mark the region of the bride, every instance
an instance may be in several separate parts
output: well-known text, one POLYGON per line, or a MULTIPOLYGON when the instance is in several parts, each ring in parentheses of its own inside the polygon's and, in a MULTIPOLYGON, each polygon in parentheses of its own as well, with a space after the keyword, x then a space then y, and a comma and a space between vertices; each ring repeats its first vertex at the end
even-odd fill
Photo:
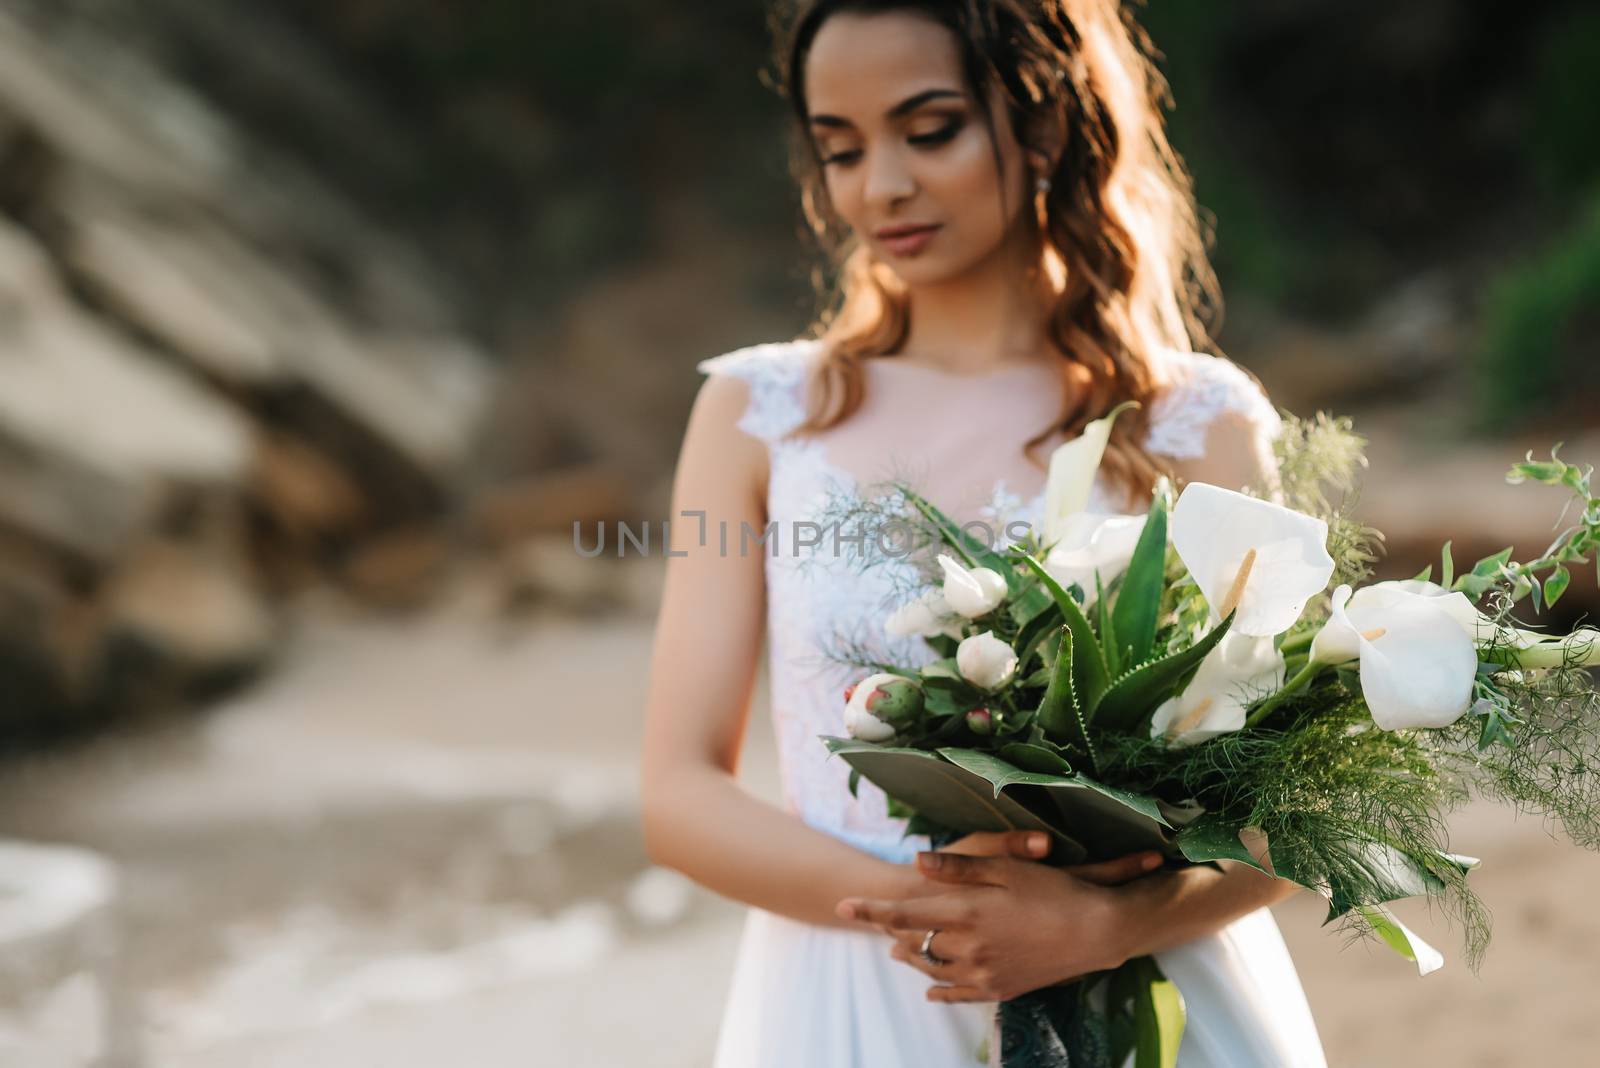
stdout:
POLYGON ((956 1068, 994 1057, 994 1003, 1150 953, 1185 996, 1189 1018, 1177 1061, 1185 1068, 1325 1065, 1324 1055, 1297 976, 1268 908, 1296 888, 1241 864, 1157 871, 1154 853, 1068 869, 1041 864, 1025 833, 970 835, 937 852, 885 812, 885 795, 864 780, 853 796, 843 760, 831 760, 818 735, 843 735, 844 689, 865 673, 830 655, 841 638, 902 663, 932 656, 920 638, 889 636, 883 624, 898 604, 890 572, 852 567, 850 539, 815 521, 823 500, 913 468, 916 487, 961 522, 1040 523, 1047 452, 1126 399, 1141 403, 1116 421, 1089 507, 1138 514, 1159 475, 1271 492, 1279 418, 1253 377, 1209 349, 1204 313, 1217 306, 1188 179, 1163 134, 1163 87, 1146 37, 1114 0, 814 0, 788 19, 777 67, 794 116, 805 215, 838 268, 833 304, 807 337, 750 346, 706 359, 673 481, 671 550, 652 659, 641 773, 643 827, 651 859, 749 907, 717 1043, 715 1068, 956 1068), (785 801, 782 810, 748 795, 735 778, 764 637, 785 801))

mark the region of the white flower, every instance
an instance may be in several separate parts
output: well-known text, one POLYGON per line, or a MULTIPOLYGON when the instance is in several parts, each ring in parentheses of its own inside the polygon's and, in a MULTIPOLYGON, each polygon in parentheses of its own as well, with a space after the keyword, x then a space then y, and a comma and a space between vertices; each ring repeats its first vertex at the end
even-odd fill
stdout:
POLYGON ((1313 663, 1338 664, 1358 659, 1362 693, 1378 727, 1389 730, 1417 727, 1440 728, 1452 724, 1469 709, 1478 658, 1471 633, 1433 596, 1371 585, 1353 593, 1348 585, 1340 585, 1332 595, 1332 616, 1313 640, 1310 657, 1313 663))
POLYGON ((1443 967, 1444 957, 1439 951, 1424 941, 1405 925, 1388 909, 1380 905, 1372 905, 1359 908, 1384 940, 1393 948, 1417 964, 1420 975, 1424 976, 1443 967))
POLYGON ((1185 691, 1159 705, 1151 721, 1151 735, 1155 740, 1167 735, 1168 744, 1175 747, 1193 744, 1244 727, 1247 704, 1284 686, 1286 672, 1284 659, 1274 646, 1273 638, 1244 635, 1230 630, 1202 660, 1185 691))
POLYGON ((902 676, 889 673, 877 673, 868 676, 855 685, 846 704, 844 719, 846 731, 853 738, 873 742, 887 741, 895 735, 896 728, 869 712, 868 703, 882 684, 897 681, 904 681, 902 676))
POLYGON ((1060 537, 1041 562, 1046 571, 1064 587, 1076 583, 1085 593, 1085 608, 1096 599, 1095 573, 1099 574, 1102 584, 1108 584, 1126 569, 1134 552, 1148 516, 1080 512, 1068 518, 1061 526, 1060 537))
POLYGON ((1018 660, 1011 646, 995 637, 991 631, 984 631, 963 640, 957 648, 956 657, 958 670, 963 677, 980 688, 992 690, 1004 685, 1013 677, 1018 666, 1018 660))
POLYGON ((1477 609, 1466 595, 1460 591, 1451 591, 1436 583, 1427 580, 1414 579, 1379 582, 1356 593, 1358 599, 1366 589, 1391 589, 1432 598, 1437 607, 1446 612, 1477 644, 1488 645, 1497 640, 1516 649, 1529 648, 1548 637, 1531 631, 1508 627, 1497 627, 1493 621, 1477 609))
POLYGON ((892 637, 904 637, 913 636, 930 637, 942 634, 959 641, 963 636, 961 629, 961 619, 950 607, 942 591, 938 589, 926 590, 919 598, 899 607, 888 619, 885 624, 886 633, 892 637))
POLYGON ((1062 538, 1068 521, 1086 508, 1093 486, 1116 416, 1126 407, 1135 405, 1128 402, 1115 408, 1105 416, 1086 425, 1079 436, 1057 447, 1049 460, 1043 515, 1044 531, 1043 545, 1049 546, 1062 538))
POLYGON ((1171 542, 1219 620, 1236 607, 1237 613, 1229 633, 1268 637, 1286 631, 1299 617, 1307 599, 1324 589, 1335 565, 1326 548, 1327 529, 1324 521, 1266 501, 1205 483, 1193 482, 1186 486, 1174 507, 1171 522, 1171 542))
POLYGON ((944 571, 943 596, 950 608, 960 615, 969 618, 977 618, 993 610, 1003 602, 1007 593, 1007 587, 1004 578, 992 569, 984 567, 968 569, 946 553, 940 553, 937 559, 944 571))

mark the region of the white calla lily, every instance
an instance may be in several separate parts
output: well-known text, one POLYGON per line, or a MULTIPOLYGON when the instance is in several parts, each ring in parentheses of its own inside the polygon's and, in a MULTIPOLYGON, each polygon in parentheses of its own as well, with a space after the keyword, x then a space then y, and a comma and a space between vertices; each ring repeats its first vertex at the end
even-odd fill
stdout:
POLYGON ((895 727, 874 715, 867 705, 881 684, 902 680, 902 676, 889 673, 877 673, 868 676, 855 685, 847 702, 844 715, 844 724, 847 732, 852 738, 873 742, 887 741, 896 735, 895 727))
POLYGON ((918 598, 900 607, 885 621, 885 632, 892 637, 907 637, 911 636, 930 637, 943 634, 958 641, 962 639, 961 618, 951 609, 941 589, 929 589, 918 598))
POLYGON ((1046 571, 1064 587, 1076 583, 1085 593, 1085 608, 1096 599, 1096 572, 1103 584, 1108 584, 1126 569, 1132 557, 1148 516, 1079 512, 1061 524, 1060 537, 1041 562, 1046 571))
POLYGON ((1185 487, 1172 511, 1171 542, 1218 619, 1238 609, 1230 633, 1267 637, 1286 631, 1298 619, 1307 600, 1324 589, 1335 565, 1326 548, 1327 529, 1324 521, 1287 508, 1206 483, 1192 482, 1185 487))
POLYGON ((970 619, 982 616, 993 610, 1003 602, 1007 593, 1007 587, 1003 576, 988 567, 967 568, 946 553, 940 553, 937 558, 944 572, 942 596, 951 609, 960 615, 970 619))
POLYGON ((1353 595, 1349 585, 1340 585, 1332 595, 1332 616, 1313 640, 1309 656, 1312 664, 1338 664, 1358 659, 1361 689, 1374 721, 1381 729, 1440 728, 1452 724, 1469 710, 1477 662, 1476 648, 1469 632, 1432 596, 1391 588, 1365 587, 1353 595))
POLYGON ((1453 618, 1476 643, 1486 645, 1496 641, 1516 649, 1527 649, 1544 640, 1547 636, 1518 628, 1496 626, 1492 620, 1477 609, 1466 595, 1460 591, 1452 591, 1434 582, 1420 579, 1382 581, 1357 592, 1357 596, 1366 589, 1378 589, 1389 588, 1416 595, 1432 598, 1435 604, 1453 618))
POLYGON ((1128 407, 1138 407, 1137 403, 1129 401, 1118 405, 1103 417, 1088 423, 1077 437, 1060 445, 1052 452, 1048 467, 1042 520, 1045 526, 1043 542, 1047 547, 1066 537, 1068 522, 1087 507, 1093 487, 1116 417, 1128 407))
POLYGON ((1443 955, 1400 921, 1390 910, 1382 906, 1362 906, 1360 910, 1383 940, 1399 953, 1416 963, 1420 975, 1424 976, 1442 967, 1444 963, 1443 955))
POLYGON ((994 636, 991 631, 984 631, 965 639, 959 644, 956 654, 957 667, 962 677, 982 689, 991 690, 1005 685, 1014 676, 1018 666, 1018 658, 1010 645, 994 636))
POLYGON ((1244 727, 1247 706, 1253 701, 1284 686, 1286 670, 1284 656, 1275 648, 1273 638, 1244 635, 1230 630, 1202 660, 1183 693, 1162 703, 1152 716, 1151 738, 1166 740, 1173 747, 1189 745, 1244 727))

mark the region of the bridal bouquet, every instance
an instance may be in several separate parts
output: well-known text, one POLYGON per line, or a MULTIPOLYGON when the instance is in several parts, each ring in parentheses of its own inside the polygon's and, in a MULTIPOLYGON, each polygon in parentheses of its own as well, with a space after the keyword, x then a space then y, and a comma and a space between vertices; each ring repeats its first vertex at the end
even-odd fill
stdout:
MULTIPOLYGON (((1443 959, 1384 908, 1388 901, 1425 895, 1462 922, 1474 969, 1488 941, 1488 915, 1467 884, 1477 860, 1448 851, 1444 815, 1474 792, 1548 815, 1584 846, 1600 849, 1600 691, 1587 668, 1600 663, 1600 631, 1586 628, 1558 640, 1524 628, 1510 614, 1520 601, 1550 607, 1600 540, 1600 499, 1590 485, 1591 468, 1529 458, 1506 477, 1564 487, 1576 495, 1581 515, 1536 561, 1512 562, 1508 548, 1457 574, 1446 543, 1439 576, 1365 584, 1376 534, 1328 502, 1327 488, 1349 489, 1362 444, 1344 420, 1291 420, 1278 444, 1282 484, 1273 501, 1193 482, 1175 498, 1163 481, 1144 516, 1098 515, 1084 509, 1117 409, 1051 456, 1042 531, 1000 549, 977 541, 902 481, 894 499, 929 535, 909 561, 926 586, 887 621, 890 635, 925 639, 931 660, 916 665, 853 660, 874 671, 846 692, 846 736, 821 739, 836 754, 888 795, 891 816, 908 817, 906 834, 930 834, 936 847, 975 830, 1043 829, 1053 840, 1049 863, 1070 864, 1155 848, 1177 865, 1233 860, 1267 870, 1244 836, 1266 843, 1272 872, 1325 896, 1330 920, 1380 938, 1427 974, 1443 959)), ((1137 1049, 1139 1065, 1172 1065, 1183 1028, 1183 996, 1149 957, 999 1004, 1001 1065, 1117 1065, 1137 1049)))

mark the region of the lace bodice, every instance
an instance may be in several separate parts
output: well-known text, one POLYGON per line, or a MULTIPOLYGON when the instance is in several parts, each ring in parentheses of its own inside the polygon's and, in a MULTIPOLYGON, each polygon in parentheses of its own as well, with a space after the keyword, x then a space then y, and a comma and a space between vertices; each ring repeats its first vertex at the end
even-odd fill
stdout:
MULTIPOLYGON (((810 825, 881 857, 904 863, 929 844, 925 836, 903 836, 904 821, 887 817, 882 790, 862 779, 854 798, 847 789, 849 767, 829 755, 819 735, 845 735, 843 689, 868 673, 832 656, 842 648, 886 654, 894 662, 924 664, 934 655, 922 638, 888 638, 882 625, 917 580, 903 560, 863 567, 863 548, 850 541, 851 528, 826 524, 830 502, 865 498, 882 478, 903 477, 957 520, 986 522, 1003 545, 1008 522, 1039 525, 1045 473, 1022 457, 1021 445, 1054 417, 1061 401, 1056 370, 1044 365, 1015 365, 972 377, 890 360, 867 360, 867 396, 850 418, 818 435, 790 435, 805 419, 811 370, 824 352, 822 341, 803 339, 750 346, 699 361, 701 373, 735 375, 749 384, 749 400, 738 426, 767 445, 770 463, 767 503, 769 543, 763 547, 768 599, 767 638, 770 696, 786 806, 810 825)), ((1236 365, 1203 353, 1165 352, 1170 385, 1152 405, 1145 445, 1150 451, 1177 459, 1201 457, 1211 422, 1224 412, 1240 413, 1266 440, 1276 436, 1282 423, 1268 399, 1236 365)), ((1126 513, 1121 493, 1101 478, 1092 489, 1090 509, 1126 513)), ((1051 438, 1040 457, 1062 438, 1051 438)))

